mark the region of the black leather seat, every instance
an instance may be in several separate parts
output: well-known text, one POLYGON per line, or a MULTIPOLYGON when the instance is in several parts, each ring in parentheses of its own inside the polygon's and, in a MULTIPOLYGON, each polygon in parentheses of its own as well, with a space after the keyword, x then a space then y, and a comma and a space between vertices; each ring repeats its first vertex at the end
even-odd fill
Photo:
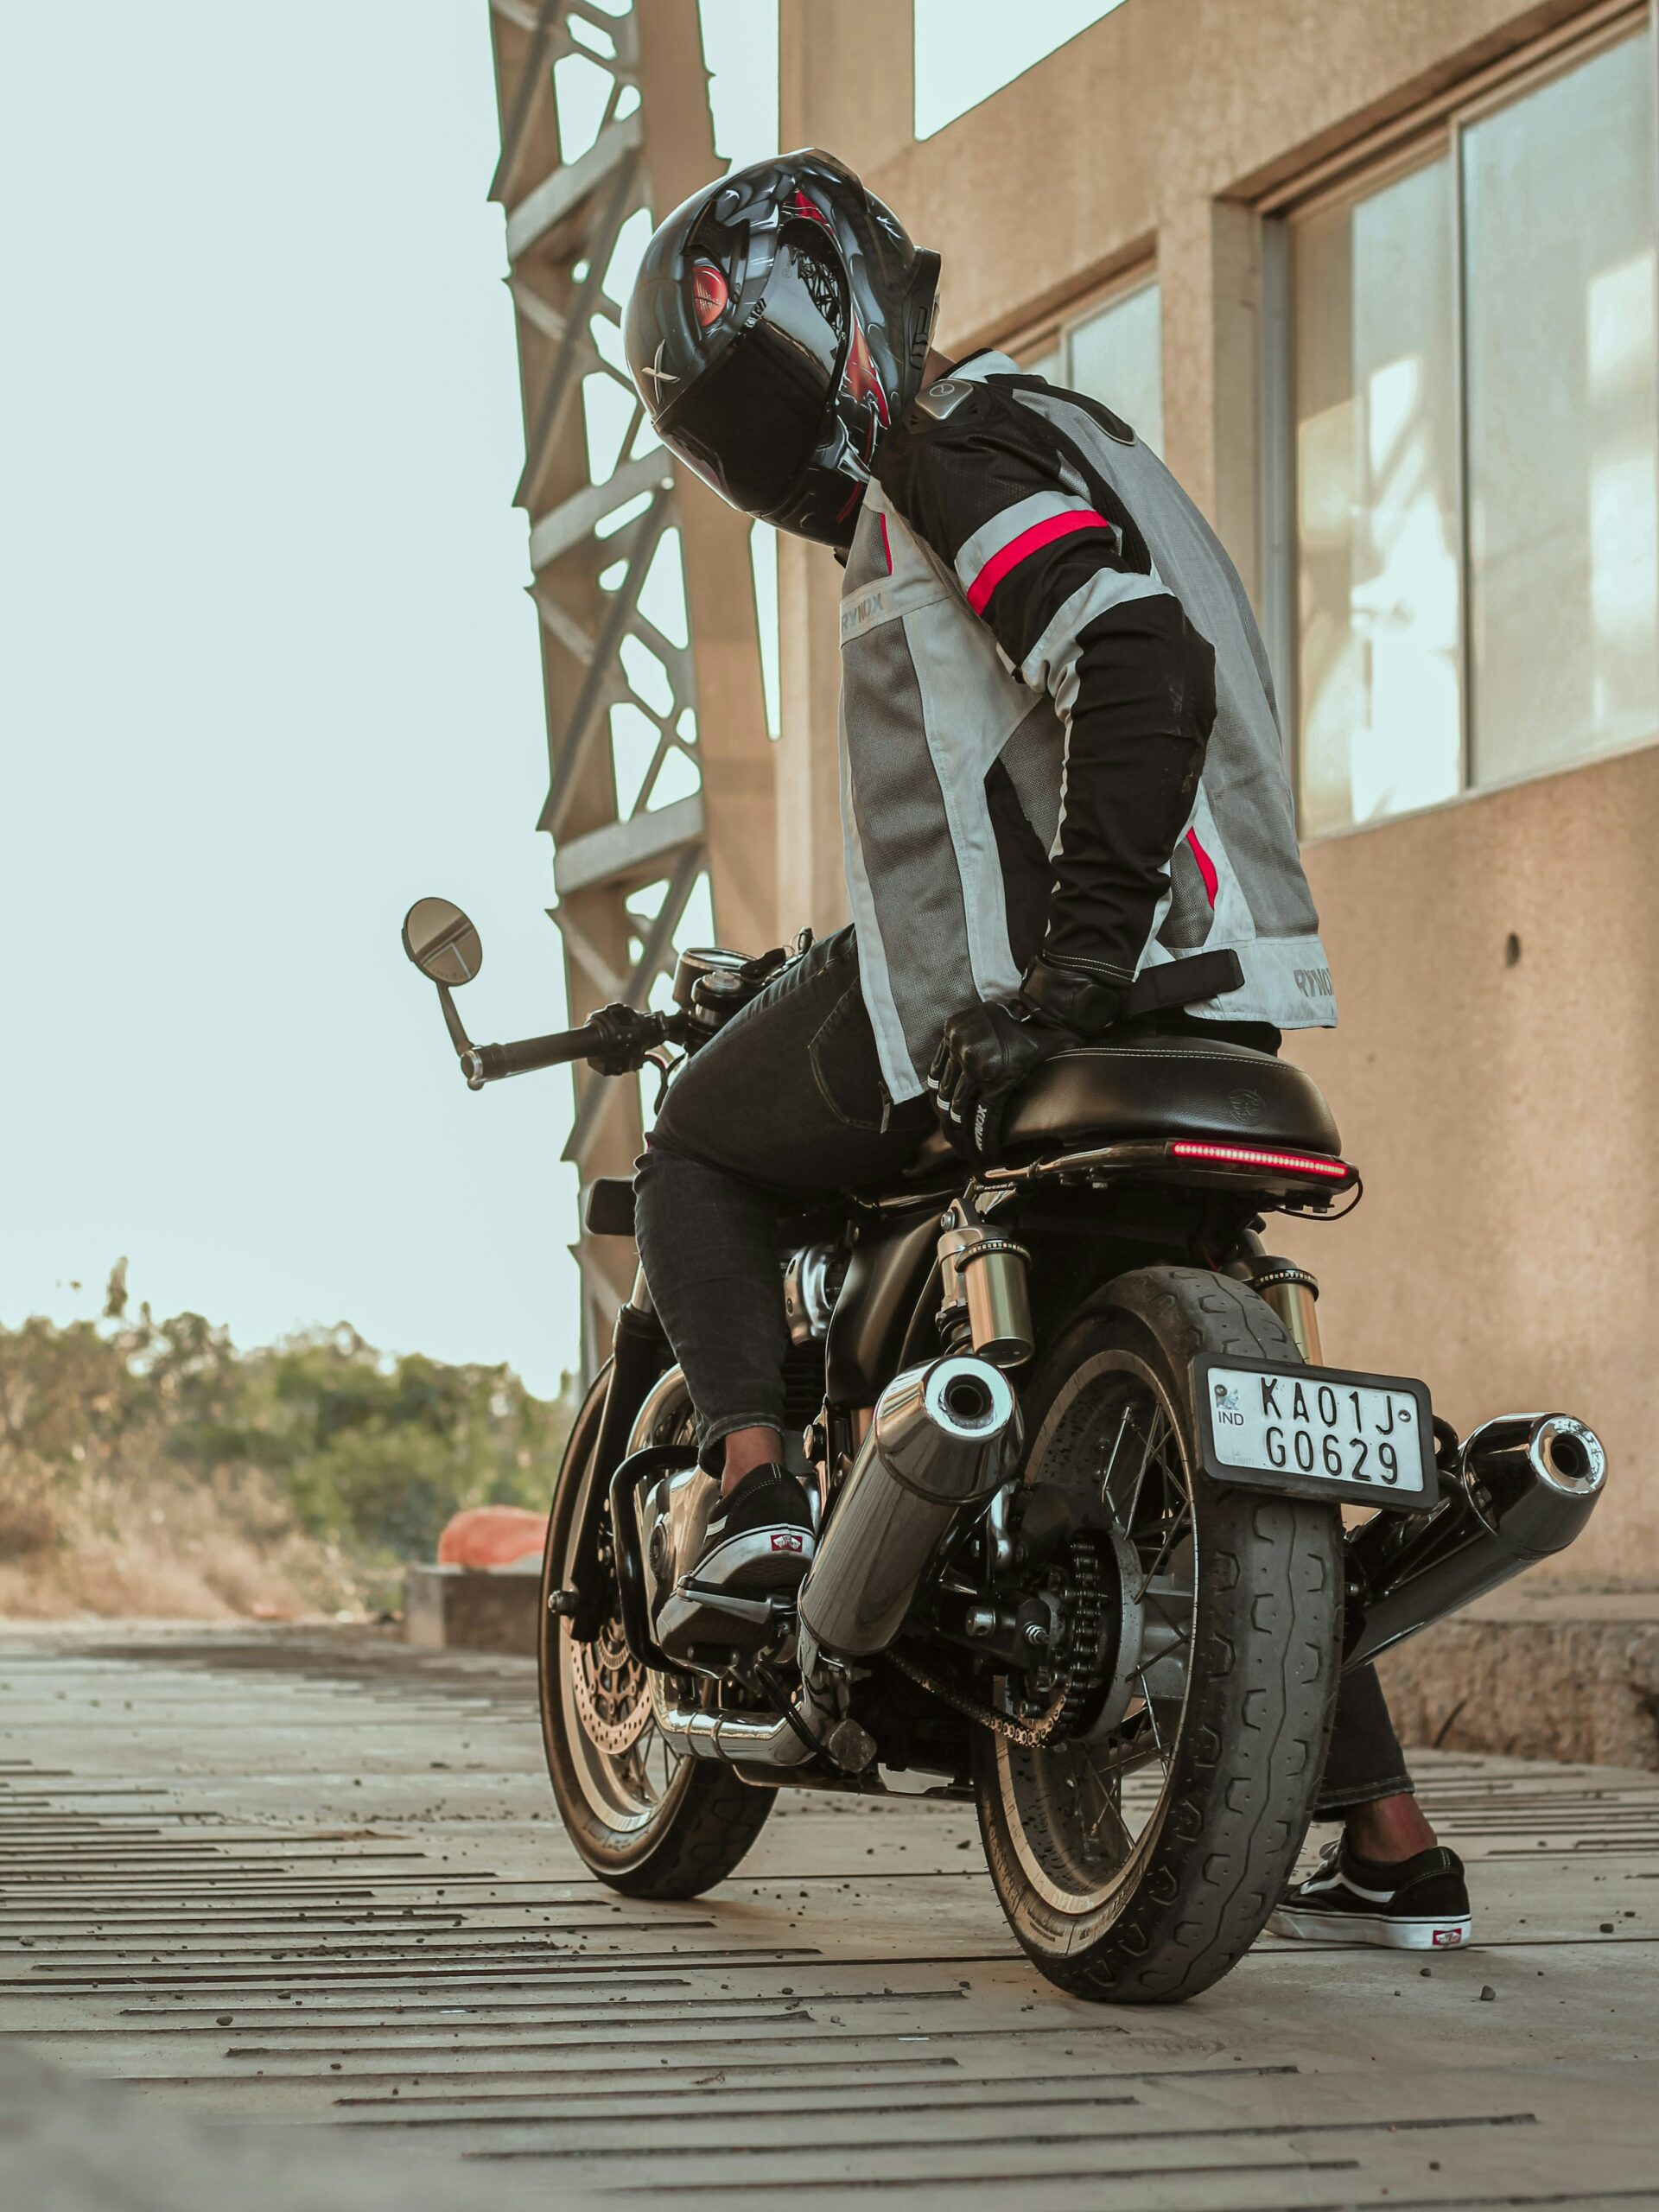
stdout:
MULTIPOLYGON (((1306 1071, 1287 1061, 1238 1045, 1167 1034, 1134 1043, 1091 1045, 1058 1055, 1039 1070, 1016 1093, 1003 1125, 1003 1156, 1028 1156, 1033 1148, 1090 1141, 1099 1143, 1136 1138, 1191 1137, 1278 1147, 1335 1157, 1341 1151, 1338 1129, 1320 1090, 1306 1071)), ((946 1148, 943 1137, 928 1139, 917 1161, 925 1166, 946 1148)))

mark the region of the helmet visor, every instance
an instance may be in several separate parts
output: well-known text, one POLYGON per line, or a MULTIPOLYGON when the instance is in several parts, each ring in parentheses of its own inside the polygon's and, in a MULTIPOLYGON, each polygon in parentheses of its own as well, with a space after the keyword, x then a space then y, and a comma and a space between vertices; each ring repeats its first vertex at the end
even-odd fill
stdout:
POLYGON ((840 385, 849 320, 841 280, 830 258, 814 251, 810 240, 784 238, 766 282, 763 311, 654 423, 659 436, 728 501, 749 514, 764 515, 785 503, 821 440, 826 415, 840 385))

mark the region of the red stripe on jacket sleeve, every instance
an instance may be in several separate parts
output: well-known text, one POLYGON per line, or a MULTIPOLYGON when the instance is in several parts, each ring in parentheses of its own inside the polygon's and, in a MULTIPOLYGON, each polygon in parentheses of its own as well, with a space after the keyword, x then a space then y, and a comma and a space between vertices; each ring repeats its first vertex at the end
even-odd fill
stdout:
POLYGON ((976 613, 982 613, 997 586, 1017 566, 1057 540, 1082 530, 1111 530, 1112 524, 1096 511, 1073 509, 1046 518, 1027 529, 990 558, 967 588, 968 603, 976 613))
POLYGON ((1198 868, 1211 907, 1215 908, 1218 888, 1218 874, 1213 861, 1202 845, 1194 829, 1189 829, 1185 840, 1198 868))

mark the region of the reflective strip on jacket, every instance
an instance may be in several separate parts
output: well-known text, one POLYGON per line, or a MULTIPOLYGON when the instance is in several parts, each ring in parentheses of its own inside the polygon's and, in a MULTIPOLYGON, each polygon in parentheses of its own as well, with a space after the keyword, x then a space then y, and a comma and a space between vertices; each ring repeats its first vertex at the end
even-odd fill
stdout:
POLYGON ((1010 997, 1038 950, 1109 984, 1193 952, 1236 951, 1243 987, 1190 1007, 1196 1015, 1294 1028, 1335 1025, 1331 976, 1296 842, 1293 805, 1265 651, 1240 579, 1215 535, 1163 464, 1104 408, 1020 373, 1007 357, 985 352, 930 389, 879 456, 847 563, 842 603, 842 798, 847 874, 864 988, 891 1096, 916 1096, 945 1019, 966 1003, 1010 997), (1168 735, 1187 737, 1192 771, 1176 786, 1177 751, 1114 741, 1108 691, 1135 692, 1143 668, 1192 694, 1175 702, 1168 735), (1113 846, 1119 817, 1141 808, 1135 753, 1169 760, 1162 789, 1144 805, 1160 824, 1150 857, 1113 846), (1084 836, 1081 756, 1074 762, 1073 825, 1065 823, 1067 745, 1076 747, 1092 683, 1091 790, 1104 805, 1084 836))

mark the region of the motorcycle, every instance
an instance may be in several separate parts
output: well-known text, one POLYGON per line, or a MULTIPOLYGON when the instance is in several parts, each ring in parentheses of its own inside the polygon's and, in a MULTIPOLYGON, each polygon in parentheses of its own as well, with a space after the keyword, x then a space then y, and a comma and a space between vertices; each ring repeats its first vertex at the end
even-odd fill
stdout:
MULTIPOLYGON (((688 1574, 718 1489, 696 1465, 694 1409, 640 1273, 617 1318, 613 1351, 577 1415, 554 1488, 543 1574, 538 1675, 546 1762, 567 1834, 599 1879, 634 1897, 685 1898, 728 1878, 758 1835, 782 1787, 972 1801, 996 1894, 1016 1940, 1041 1974, 1076 1996, 1117 2003, 1180 2001, 1214 1984, 1253 1943, 1287 1880, 1308 1827, 1341 1675, 1574 1541, 1605 1484, 1605 1452, 1589 1427, 1565 1413, 1507 1414, 1459 1439, 1417 1379, 1323 1363, 1313 1273, 1266 1249, 1267 1217, 1332 1222, 1358 1201, 1362 1185, 1315 1083, 1294 1064, 1232 1044, 1170 1036, 1080 1046, 1033 1074, 1006 1112, 1001 1164, 971 1173, 940 1135, 886 1189, 843 1193, 779 1224, 791 1461, 814 1503, 817 1554, 795 1599, 749 1599, 699 1588, 688 1574)), ((696 949, 680 955, 669 1013, 611 1005, 575 1030, 500 1046, 473 1046, 450 995, 481 963, 478 931, 449 901, 422 899, 404 925, 407 954, 432 982, 469 1086, 580 1059, 606 1077, 656 1065, 663 1083, 760 990, 787 957, 696 949)), ((601 1178, 584 1195, 591 1235, 632 1234, 632 1185, 601 1178)))

